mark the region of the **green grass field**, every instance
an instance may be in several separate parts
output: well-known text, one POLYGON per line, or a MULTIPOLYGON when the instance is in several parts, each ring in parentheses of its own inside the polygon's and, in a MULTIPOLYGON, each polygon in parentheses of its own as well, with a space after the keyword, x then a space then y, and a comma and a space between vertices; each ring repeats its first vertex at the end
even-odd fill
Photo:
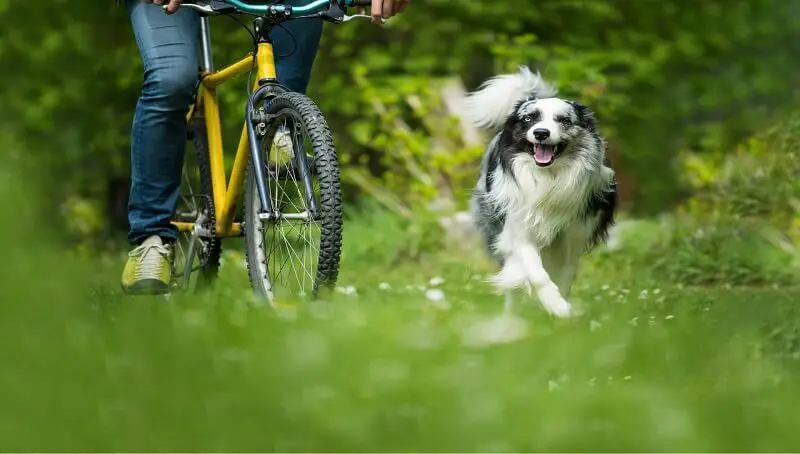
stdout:
MULTIPOLYGON (((250 297, 241 252, 226 253, 219 285, 209 294, 171 298, 124 298, 117 289, 122 259, 88 262, 54 248, 48 239, 20 242, 12 226, 2 245, 9 256, 0 279, 7 294, 0 306, 0 448, 4 451, 412 451, 791 451, 800 449, 798 393, 800 389, 800 323, 797 287, 684 287, 660 280, 645 268, 620 267, 601 253, 587 258, 573 297, 586 313, 573 320, 551 320, 535 302, 520 307, 516 315, 502 315, 502 297, 493 294, 483 279, 492 269, 479 254, 430 253, 404 258, 413 241, 397 238, 390 226, 378 230, 374 220, 349 222, 339 290, 325 301, 275 313, 250 297), (368 231, 374 232, 369 242, 355 241, 368 231)), ((32 225, 17 225, 19 235, 32 225)))

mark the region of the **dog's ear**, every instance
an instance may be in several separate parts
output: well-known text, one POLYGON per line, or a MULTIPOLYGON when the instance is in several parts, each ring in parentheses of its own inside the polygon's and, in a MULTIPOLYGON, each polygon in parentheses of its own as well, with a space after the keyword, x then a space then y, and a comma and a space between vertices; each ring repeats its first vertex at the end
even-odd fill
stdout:
POLYGON ((573 107, 576 113, 578 121, 577 124, 582 127, 592 132, 596 132, 597 126, 597 122, 594 113, 590 110, 588 106, 582 104, 576 101, 571 101, 570 103, 573 107))

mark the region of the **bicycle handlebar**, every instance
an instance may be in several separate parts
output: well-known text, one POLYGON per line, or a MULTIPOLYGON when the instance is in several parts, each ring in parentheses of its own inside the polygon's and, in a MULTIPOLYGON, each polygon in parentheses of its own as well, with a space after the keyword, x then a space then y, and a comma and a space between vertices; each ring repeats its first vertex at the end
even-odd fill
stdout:
MULTIPOLYGON (((254 5, 242 0, 190 0, 183 3, 183 7, 192 8, 203 14, 212 15, 227 14, 236 12, 257 15, 268 15, 274 17, 296 18, 302 16, 324 15, 328 10, 336 8, 343 11, 348 7, 370 6, 372 0, 314 0, 305 5, 295 6, 274 3, 254 5)), ((342 14, 338 21, 344 22, 359 17, 369 17, 363 15, 347 16, 342 14)), ((168 5, 164 5, 165 10, 168 5)))
POLYGON ((258 14, 271 13, 284 14, 288 10, 293 16, 294 14, 307 15, 322 12, 335 3, 342 7, 361 6, 369 6, 372 0, 314 0, 305 5, 299 6, 292 6, 280 4, 262 5, 253 5, 241 0, 222 0, 222 1, 235 7, 242 12, 252 14, 258 14))

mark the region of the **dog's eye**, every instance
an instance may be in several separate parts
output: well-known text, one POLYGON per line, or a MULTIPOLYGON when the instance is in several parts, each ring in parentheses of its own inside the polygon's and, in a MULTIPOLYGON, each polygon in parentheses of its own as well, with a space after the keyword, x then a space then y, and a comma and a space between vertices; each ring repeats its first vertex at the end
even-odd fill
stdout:
POLYGON ((531 116, 527 115, 523 117, 523 121, 526 123, 528 123, 532 121, 532 120, 531 116))
POLYGON ((571 124, 571 120, 570 117, 566 116, 555 117, 555 121, 566 125, 571 124))

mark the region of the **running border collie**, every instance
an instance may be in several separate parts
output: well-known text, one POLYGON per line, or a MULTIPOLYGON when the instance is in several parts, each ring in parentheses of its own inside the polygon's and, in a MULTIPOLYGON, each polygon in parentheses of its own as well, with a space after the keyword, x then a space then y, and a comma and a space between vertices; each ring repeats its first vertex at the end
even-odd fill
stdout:
POLYGON ((567 301, 581 255, 605 240, 612 225, 617 204, 616 179, 605 154, 606 143, 598 131, 595 116, 588 107, 577 102, 556 97, 558 90, 524 65, 517 73, 498 75, 486 81, 465 99, 466 115, 475 125, 496 132, 482 159, 479 178, 472 194, 470 209, 475 225, 485 241, 491 256, 499 263, 501 270, 492 280, 498 290, 505 292, 505 308, 511 310, 513 290, 522 288, 529 295, 535 292, 544 308, 555 317, 567 317, 575 314, 571 304, 567 301))

